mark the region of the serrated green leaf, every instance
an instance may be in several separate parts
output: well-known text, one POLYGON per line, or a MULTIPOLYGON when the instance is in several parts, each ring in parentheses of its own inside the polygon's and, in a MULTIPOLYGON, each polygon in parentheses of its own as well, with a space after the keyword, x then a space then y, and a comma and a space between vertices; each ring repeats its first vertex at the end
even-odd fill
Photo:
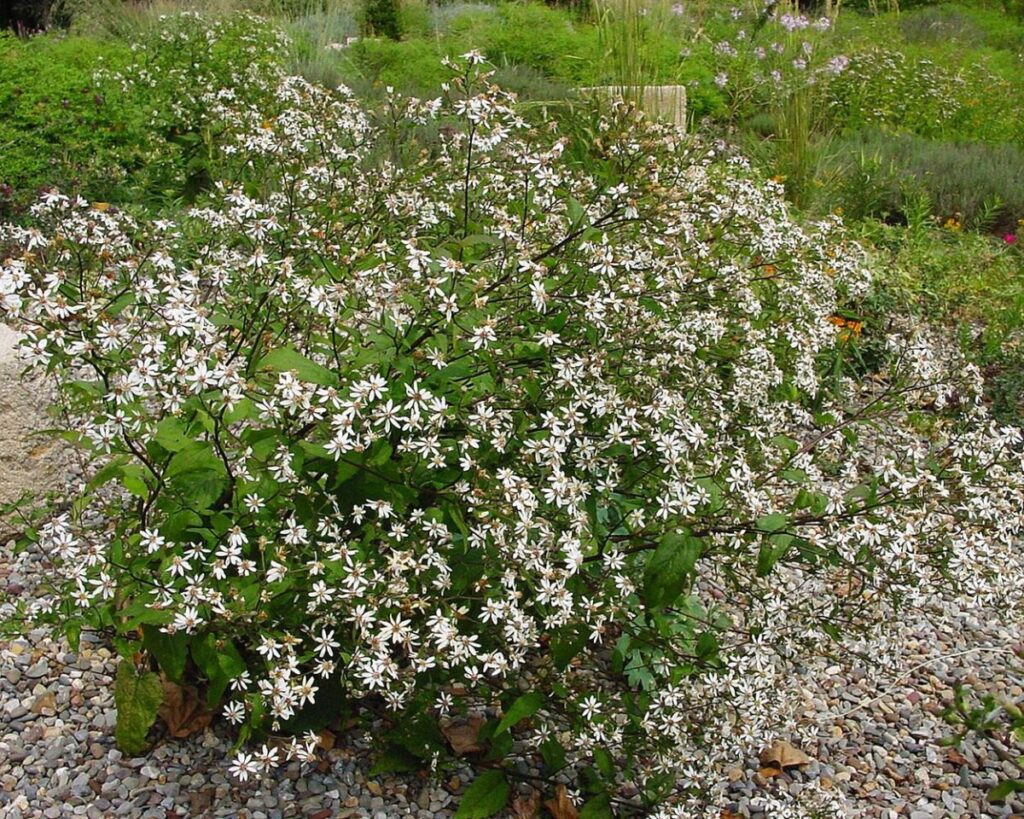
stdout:
POLYGON ((566 754, 565 750, 559 742, 553 738, 549 738, 542 743, 539 749, 544 763, 548 770, 552 772, 557 771, 564 767, 566 763, 566 754))
POLYGON ((529 692, 519 697, 509 708, 495 730, 495 735, 503 733, 522 720, 536 713, 545 704, 545 698, 540 692, 529 692))
POLYGON ((304 356, 291 347, 283 347, 272 351, 262 358, 258 365, 258 370, 269 370, 275 372, 293 372, 299 380, 326 386, 336 386, 339 382, 338 374, 304 356))
POLYGON ((581 809, 579 815, 579 819, 614 819, 614 813, 612 810, 610 797, 606 794, 599 794, 586 802, 581 809))
POLYGON ((719 645, 717 638, 713 632, 709 631, 705 631, 699 637, 696 644, 696 653, 698 658, 702 660, 706 660, 713 657, 718 653, 719 645))
POLYGON ((149 496, 149 487, 144 477, 149 473, 142 466, 136 465, 124 465, 121 470, 121 484, 132 495, 140 498, 145 499, 149 496))
POLYGON ((105 465, 94 474, 88 483, 87 487, 90 491, 96 489, 119 476, 124 465, 128 462, 127 458, 122 457, 113 460, 105 465))
POLYGON ((756 573, 758 577, 767 576, 779 559, 785 555, 794 539, 790 534, 778 534, 770 537, 767 543, 763 544, 759 552, 756 573))
POLYGON ((182 510, 168 516, 160 528, 161 534, 169 541, 173 543, 180 543, 186 540, 185 536, 189 530, 202 524, 202 517, 190 510, 182 510))
POLYGON ((169 415, 158 423, 152 439, 154 441, 169 452, 178 452, 192 443, 192 439, 188 436, 186 425, 179 419, 169 415))
POLYGON ((212 708, 218 704, 231 681, 246 671, 246 664, 232 641, 226 638, 219 638, 212 634, 204 634, 191 644, 191 653, 193 660, 208 680, 206 703, 212 708))
POLYGON ((65 635, 70 646, 73 652, 77 652, 79 648, 82 630, 82 626, 80 622, 74 621, 65 626, 65 635))
POLYGON ((191 507, 200 510, 208 509, 221 495, 227 486, 228 478, 226 469, 223 463, 216 455, 211 445, 207 443, 197 443, 176 453, 169 462, 165 475, 167 479, 186 500, 191 507))
POLYGON ((573 197, 569 197, 566 203, 568 216, 572 226, 576 228, 582 225, 586 217, 586 211, 580 202, 573 197))
POLYGON ((406 773, 415 771, 423 767, 422 761, 399 746, 393 746, 384 750, 378 757, 369 771, 369 776, 374 777, 388 773, 406 773))
POLYGON ((118 745, 127 755, 136 756, 146 748, 146 737, 156 718, 158 710, 163 701, 163 689, 159 678, 155 673, 147 672, 137 676, 132 662, 122 660, 118 666, 115 685, 114 696, 117 713, 115 736, 118 745))
POLYGON ((563 633, 551 639, 550 650, 553 664, 560 671, 565 670, 573 659, 583 650, 587 642, 587 633, 582 630, 575 630, 567 633, 563 633))
POLYGON ((763 532, 775 532, 785 527, 788 521, 786 516, 778 513, 776 513, 759 518, 756 523, 756 528, 763 532))
POLYGON ((161 670, 174 682, 180 683, 186 666, 188 651, 189 636, 182 632, 177 632, 173 635, 165 633, 155 626, 148 625, 142 627, 143 635, 142 644, 155 658, 161 670))
POLYGON ((615 767, 613 758, 611 754, 606 748, 598 746, 594 748, 593 755, 596 768, 606 780, 613 781, 615 774, 615 767))
POLYGON ((648 559, 644 577, 644 588, 645 600, 650 608, 662 608, 670 605, 681 595, 688 578, 694 570, 697 562, 703 552, 703 544, 700 539, 687 534, 673 532, 664 536, 656 549, 648 559))
POLYGON ((510 789, 507 780, 500 770, 490 770, 482 773, 472 782, 466 790, 453 819, 485 819, 495 814, 505 806, 508 800, 510 789))

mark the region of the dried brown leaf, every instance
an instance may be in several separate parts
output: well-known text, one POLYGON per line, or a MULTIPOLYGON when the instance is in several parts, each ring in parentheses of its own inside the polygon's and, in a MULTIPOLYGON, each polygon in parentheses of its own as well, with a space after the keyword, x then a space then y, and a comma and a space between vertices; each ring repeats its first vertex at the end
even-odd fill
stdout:
POLYGON ((54 692, 48 691, 43 694, 38 696, 33 703, 30 710, 37 715, 43 714, 46 711, 55 711, 56 707, 56 698, 54 692))
POLYGON ((158 714, 165 723, 171 736, 177 738, 186 738, 203 730, 210 724, 213 714, 206 707, 195 688, 189 685, 181 686, 162 676, 161 681, 164 694, 163 702, 159 709, 158 714))
POLYGON ((486 750, 486 744, 480 740, 479 735, 485 721, 482 717, 477 716, 471 718, 466 724, 450 724, 441 726, 441 731, 457 755, 462 755, 482 753, 486 750))
POLYGON ((556 787, 555 796, 551 799, 546 801, 545 805, 554 819, 578 819, 579 813, 569 798, 567 790, 565 786, 560 784, 556 787))
POLYGON ((190 815, 195 816, 200 816, 205 815, 206 811, 212 806, 215 794, 215 789, 211 787, 198 791, 190 791, 188 795, 190 815))
POLYGON ((966 757, 956 749, 951 747, 946 750, 947 757, 949 761, 956 765, 964 765, 968 763, 968 761, 966 757))
POLYGON ((765 776, 775 775, 788 768, 809 764, 814 760, 805 753, 784 740, 777 740, 768 748, 761 752, 759 760, 762 767, 760 772, 765 776), (773 769, 775 774, 766 773, 764 769, 773 769))
POLYGON ((531 790, 529 796, 517 795, 513 800, 511 806, 511 814, 514 819, 534 819, 538 816, 540 808, 540 792, 536 790, 531 790))

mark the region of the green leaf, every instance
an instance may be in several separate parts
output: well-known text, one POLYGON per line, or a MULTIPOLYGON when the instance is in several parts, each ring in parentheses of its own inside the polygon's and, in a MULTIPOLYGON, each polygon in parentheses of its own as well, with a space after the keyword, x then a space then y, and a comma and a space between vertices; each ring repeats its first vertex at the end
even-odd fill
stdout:
POLYGON ((474 780, 466 790, 453 819, 486 819, 499 811, 506 805, 510 791, 508 783, 502 772, 498 770, 490 770, 482 773, 474 780))
POLYGON ((549 771, 554 772, 563 768, 566 764, 566 754, 565 750, 557 740, 550 738, 542 743, 539 749, 545 765, 549 771))
POLYGON ((787 436, 781 435, 777 435, 771 439, 771 443, 780 449, 794 454, 799 448, 799 442, 787 436))
POLYGON ((648 559, 644 577, 644 590, 646 602, 650 608, 661 608, 671 605, 680 595, 688 578, 694 570, 697 562, 703 552, 703 544, 701 540, 688 534, 670 533, 663 537, 658 547, 648 559))
POLYGON ((160 668, 173 682, 181 683, 187 659, 189 637, 186 633, 178 632, 172 635, 168 634, 153 626, 143 626, 143 646, 155 657, 160 668))
POLYGON ((185 536, 189 530, 202 524, 202 517, 190 510, 182 510, 168 516, 160 528, 161 534, 169 541, 173 543, 180 543, 186 540, 185 536))
POLYGON ((709 631, 705 631, 699 637, 696 644, 696 653, 699 660, 707 660, 716 656, 719 650, 719 644, 717 638, 713 632, 709 631))
POLYGON ((487 726, 496 726, 495 721, 489 721, 485 727, 480 733, 479 738, 487 741, 487 751, 483 759, 486 761, 499 761, 504 759, 512 753, 514 745, 514 740, 512 734, 507 731, 501 734, 497 735, 490 734, 485 736, 487 726))
POLYGON ((766 532, 775 532, 785 527, 788 521, 786 516, 781 514, 775 513, 760 518, 756 523, 756 528, 761 531, 766 532))
POLYGON ((550 649, 553 665, 560 671, 564 671, 575 657, 583 650, 587 643, 588 637, 586 631, 582 629, 576 629, 551 638, 550 649))
POLYGON ((127 459, 122 457, 111 461, 96 472, 87 485, 88 490, 94 490, 119 476, 123 467, 127 463, 127 459))
POLYGON ((1011 794, 1017 792, 1024 792, 1024 780, 1009 779, 1001 782, 990 790, 987 797, 990 802, 1002 802, 1011 794))
POLYGON ((569 197, 566 203, 567 209, 567 214, 573 228, 576 228, 582 224, 586 217, 586 211, 580 202, 573 197, 569 197))
POLYGON ((502 240, 496 236, 485 234, 473 234, 460 241, 458 244, 464 247, 470 247, 478 245, 494 246, 502 244, 502 240))
POLYGON ((328 386, 336 386, 339 382, 338 374, 310 360, 291 347, 282 347, 268 353, 258 364, 258 370, 269 370, 275 372, 294 372, 297 378, 302 381, 328 386))
POLYGON ((227 485, 227 472, 223 463, 216 455, 211 445, 207 443, 199 443, 180 451, 173 456, 169 463, 165 474, 168 481, 176 488, 192 507, 201 510, 207 509, 220 497, 227 485))
POLYGON ((144 477, 149 473, 141 465, 125 465, 122 469, 121 482, 125 489, 134 496, 145 499, 149 496, 149 487, 144 477))
POLYGON ((528 692, 515 700, 499 723, 495 731, 495 735, 503 733, 522 720, 536 713, 545 704, 545 698, 540 692, 528 692))
POLYGON ((615 767, 613 758, 610 752, 604 747, 598 746, 594 748, 593 755, 596 768, 607 781, 613 781, 615 774, 615 767))
POLYGON ((758 577, 767 576, 778 561, 788 550, 794 539, 790 534, 772 535, 767 543, 763 544, 759 552, 756 573, 758 577))
POLYGON ((169 609, 155 607, 150 596, 143 595, 133 599, 118 612, 121 619, 121 627, 127 630, 134 629, 144 625, 165 625, 173 621, 173 615, 169 609))
POLYGON ((193 440, 188 436, 186 425, 179 419, 169 415, 157 425, 153 438, 154 441, 169 452, 178 452, 187 447, 193 440))
POLYGON ((136 756, 146 748, 146 737, 156 718, 158 710, 163 701, 163 691, 158 675, 149 671, 137 676, 132 662, 122 660, 118 666, 115 685, 114 696, 117 713, 115 736, 118 745, 127 755, 136 756))
POLYGON ((65 626, 65 634, 69 644, 73 652, 78 652, 81 638, 82 626, 80 622, 74 621, 65 626))
POLYGON ((610 797, 606 794, 599 794, 586 802, 580 810, 579 819, 614 819, 614 813, 612 810, 610 797))
POLYGON ((403 720, 391 734, 392 741, 398 744, 410 753, 424 760, 432 759, 436 754, 445 752, 445 740, 435 720, 424 714, 420 714, 403 720))
POLYGON ((220 701, 231 680, 241 675, 246 669, 246 664, 232 641, 225 638, 219 638, 213 634, 205 634, 191 644, 191 654, 195 663, 206 677, 209 683, 206 697, 208 706, 215 707, 220 701))

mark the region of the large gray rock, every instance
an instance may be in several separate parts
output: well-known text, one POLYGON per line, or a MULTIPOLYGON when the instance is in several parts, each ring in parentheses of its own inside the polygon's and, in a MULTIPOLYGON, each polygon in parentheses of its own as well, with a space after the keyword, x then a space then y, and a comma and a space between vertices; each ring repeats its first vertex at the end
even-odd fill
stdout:
POLYGON ((17 354, 18 334, 0 323, 0 504, 8 503, 19 498, 26 491, 36 494, 58 489, 67 470, 68 449, 59 440, 41 432, 55 425, 46 412, 53 394, 51 385, 42 377, 21 378, 24 365, 17 354))

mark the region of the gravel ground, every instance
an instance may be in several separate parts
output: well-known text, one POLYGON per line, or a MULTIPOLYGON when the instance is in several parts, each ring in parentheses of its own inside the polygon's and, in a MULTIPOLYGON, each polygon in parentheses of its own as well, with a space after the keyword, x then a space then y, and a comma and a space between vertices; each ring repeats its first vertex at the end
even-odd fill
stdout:
MULTIPOLYGON (((63 641, 52 640, 44 630, 33 631, 21 640, 0 641, 0 816, 8 818, 84 816, 94 819, 113 816, 173 819, 180 817, 242 817, 256 819, 303 816, 321 819, 415 817, 446 817, 469 771, 440 783, 416 778, 370 780, 369 739, 349 736, 316 767, 293 765, 281 769, 273 782, 239 785, 228 778, 224 759, 232 741, 222 726, 186 740, 161 742, 143 757, 125 758, 115 745, 112 732, 116 717, 111 689, 117 660, 108 648, 85 634, 76 653, 63 641)), ((23 585, 26 578, 0 553, 0 586, 23 585)))
MULTIPOLYGON (((317 766, 294 764, 279 771, 273 781, 240 785, 228 779, 224 759, 231 739, 221 726, 185 741, 160 742, 144 757, 126 759, 114 745, 112 681, 116 661, 110 650, 86 633, 77 652, 39 629, 18 640, 0 642, 0 816, 16 819, 23 817, 115 816, 175 819, 206 817, 343 819, 349 817, 433 819, 450 816, 471 772, 446 773, 442 780, 414 776, 370 778, 369 737, 343 736, 317 766)), ((898 817, 1013 816, 1023 805, 991 806, 984 794, 1001 773, 1012 774, 1011 764, 1001 762, 989 746, 967 743, 955 752, 938 743, 950 731, 938 713, 950 700, 957 680, 1019 699, 1024 693, 1019 664, 1007 653, 1022 639, 980 612, 958 614, 955 633, 937 633, 924 623, 907 624, 906 665, 885 680, 854 667, 807 688, 805 718, 825 725, 820 746, 803 748, 816 760, 804 769, 765 779, 753 759, 729 772, 733 815, 758 815, 750 803, 758 793, 786 790, 795 796, 813 780, 845 796, 851 816, 898 817)), ((12 556, 9 545, 0 550, 0 590, 28 595, 40 555, 12 556)))

